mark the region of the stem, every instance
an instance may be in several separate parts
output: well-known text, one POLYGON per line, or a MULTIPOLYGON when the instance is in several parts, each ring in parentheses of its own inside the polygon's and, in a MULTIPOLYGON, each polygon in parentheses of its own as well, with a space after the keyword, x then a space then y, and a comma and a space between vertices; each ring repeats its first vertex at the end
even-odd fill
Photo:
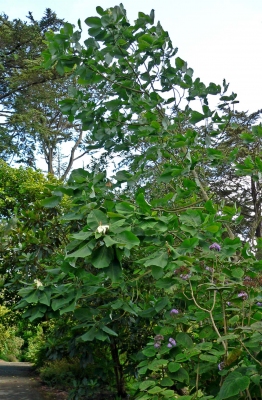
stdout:
POLYGON ((198 363, 197 369, 196 382, 196 393, 198 393, 199 378, 199 360, 198 363))
MULTIPOLYGON (((208 313, 210 314, 210 318, 213 326, 218 336, 221 338, 223 336, 221 336, 219 331, 217 327, 213 318, 212 312, 208 313)), ((221 340, 222 344, 224 348, 225 352, 227 352, 227 346, 225 341, 223 340, 221 340)))
POLYGON ((248 327, 250 325, 251 313, 252 309, 251 308, 251 303, 249 307, 248 321, 248 327))
POLYGON ((223 316, 224 332, 225 336, 227 333, 227 324, 225 312, 225 307, 221 291, 220 293, 222 308, 223 316))
POLYGON ((249 400, 252 400, 252 398, 250 394, 248 387, 246 390, 247 395, 249 400))
POLYGON ((244 344, 240 338, 239 341, 244 348, 253 360, 261 366, 262 366, 262 363, 257 360, 252 354, 244 344))
MULTIPOLYGON (((227 332, 227 322, 226 318, 225 305, 223 299, 222 293, 220 292, 221 301, 223 317, 224 333, 226 336, 227 332)), ((228 353, 228 343, 229 342, 225 341, 226 348, 226 352, 225 356, 227 359, 228 353)))
MULTIPOLYGON (((193 170, 192 172, 195 179, 195 181, 198 187, 199 187, 202 194, 202 196, 205 201, 208 201, 209 199, 209 198, 206 191, 205 190, 200 180, 197 172, 195 171, 197 170, 193 170)), ((224 223, 224 225, 226 228, 229 236, 231 240, 235 239, 235 236, 232 231, 228 224, 224 223)))
POLYGON ((111 338, 110 346, 111 354, 114 364, 114 369, 116 381, 118 395, 122 398, 126 398, 127 394, 126 394, 124 378, 123 366, 122 365, 119 358, 118 349, 114 338, 111 338))
POLYGON ((228 224, 225 223, 224 226, 226 227, 228 234, 231 240, 232 238, 232 240, 235 239, 235 236, 232 231, 228 224))
MULTIPOLYGON (((220 339, 222 337, 215 323, 212 313, 214 309, 216 298, 216 291, 214 291, 214 296, 212 308, 209 310, 202 307, 198 304, 196 300, 194 295, 192 286, 190 280, 189 283, 191 291, 191 295, 194 302, 197 307, 202 310, 209 313, 209 314, 213 327, 217 334, 220 339)), ((221 341, 226 353, 227 353, 227 345, 225 341, 223 340, 221 340, 221 341)))
POLYGON ((208 202, 209 198, 206 191, 205 190, 201 182, 200 181, 200 180, 196 171, 194 169, 192 172, 195 179, 195 181, 197 185, 200 189, 202 194, 203 199, 208 202))
POLYGON ((243 299, 242 306, 242 328, 244 325, 245 311, 244 305, 244 301, 243 299))
POLYGON ((194 302, 197 307, 203 311, 207 312, 208 313, 211 311, 209 310, 204 308, 199 305, 196 300, 194 295, 192 286, 190 280, 189 283, 191 291, 191 295, 194 302))

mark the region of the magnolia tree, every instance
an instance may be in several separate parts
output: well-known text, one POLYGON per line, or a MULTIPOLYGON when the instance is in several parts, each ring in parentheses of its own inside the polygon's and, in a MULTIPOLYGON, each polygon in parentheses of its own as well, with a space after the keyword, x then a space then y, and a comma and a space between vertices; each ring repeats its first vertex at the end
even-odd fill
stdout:
MULTIPOLYGON (((110 181, 104 172, 95 173, 80 169, 73 171, 66 185, 54 188, 53 196, 45 201, 45 207, 53 207, 61 201, 63 194, 71 198, 71 211, 63 216, 63 222, 71 224, 71 239, 62 258, 59 254, 56 267, 48 268, 44 281, 28 283, 20 292, 21 298, 20 307, 27 307, 27 314, 32 320, 47 314, 55 316, 70 313, 76 324, 74 329, 76 341, 91 350, 100 347, 110 352, 118 395, 123 398, 128 394, 135 399, 255 399, 261 398, 262 355, 261 351, 262 329, 261 262, 255 258, 255 249, 235 235, 237 224, 241 222, 240 209, 225 201, 215 202, 213 188, 206 185, 205 176, 219 166, 229 166, 241 177, 260 181, 261 165, 259 155, 246 154, 241 159, 236 148, 226 152, 213 148, 230 122, 236 95, 225 95, 228 85, 205 84, 193 76, 193 71, 177 54, 169 36, 159 22, 155 24, 153 11, 148 15, 141 12, 133 24, 128 21, 125 9, 121 5, 107 10, 97 7, 97 16, 85 19, 89 36, 81 45, 82 28, 79 20, 77 31, 72 24, 65 24, 59 34, 47 33, 48 49, 44 54, 46 69, 55 65, 60 74, 71 72, 78 87, 70 89, 71 96, 60 104, 70 122, 79 119, 91 135, 90 149, 104 149, 111 155, 121 157, 122 166, 110 181), (96 102, 90 100, 84 88, 94 84, 104 91, 104 98, 96 102), (219 96, 217 110, 211 110, 207 99, 215 95, 219 96), (198 111, 193 109, 197 99, 201 107, 198 111)), ((259 147, 262 135, 262 127, 256 125, 249 133, 250 140, 259 147)))

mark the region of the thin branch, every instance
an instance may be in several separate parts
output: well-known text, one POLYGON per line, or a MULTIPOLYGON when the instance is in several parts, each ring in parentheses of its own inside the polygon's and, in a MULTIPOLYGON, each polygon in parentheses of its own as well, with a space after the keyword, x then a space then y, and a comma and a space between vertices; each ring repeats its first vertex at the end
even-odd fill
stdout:
MULTIPOLYGON (((192 286, 190 281, 189 279, 189 283, 191 291, 191 295, 194 302, 197 307, 203 311, 207 312, 209 314, 213 327, 215 330, 219 338, 221 338, 222 337, 215 323, 212 313, 215 305, 216 297, 216 291, 214 291, 214 296, 212 308, 210 310, 206 309, 198 304, 197 300, 195 298, 192 286)), ((223 340, 221 340, 223 346, 225 350, 226 353, 227 351, 227 346, 225 341, 223 340)))
POLYGON ((83 131, 81 128, 78 138, 75 143, 71 150, 70 158, 67 166, 65 171, 62 176, 61 179, 65 180, 65 179, 69 172, 72 167, 73 163, 75 158, 74 157, 75 152, 82 140, 83 135, 83 131))
POLYGON ((244 344, 241 339, 238 339, 241 344, 253 360, 261 366, 262 366, 262 363, 257 360, 248 349, 244 344))

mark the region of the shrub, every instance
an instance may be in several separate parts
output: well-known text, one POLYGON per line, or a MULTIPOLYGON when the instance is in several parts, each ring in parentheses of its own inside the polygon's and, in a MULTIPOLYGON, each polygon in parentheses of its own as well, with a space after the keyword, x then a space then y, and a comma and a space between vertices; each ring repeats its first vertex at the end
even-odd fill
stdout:
POLYGON ((25 359, 37 365, 39 365, 40 361, 42 358, 40 355, 44 346, 45 342, 45 340, 42 327, 40 325, 37 327, 37 331, 35 335, 29 338, 28 339, 28 348, 25 354, 25 359))
POLYGON ((69 359, 63 358, 63 359, 51 361, 46 362, 43 367, 39 369, 40 373, 40 377, 42 381, 51 386, 54 386, 62 388, 67 388, 72 386, 73 379, 81 375, 81 369, 79 359, 75 358, 76 359, 69 359))
POLYGON ((0 352, 1 358, 2 358, 7 361, 17 361, 17 360, 21 354, 21 349, 24 342, 22 338, 15 336, 15 328, 11 327, 7 329, 4 325, 0 324, 0 352))

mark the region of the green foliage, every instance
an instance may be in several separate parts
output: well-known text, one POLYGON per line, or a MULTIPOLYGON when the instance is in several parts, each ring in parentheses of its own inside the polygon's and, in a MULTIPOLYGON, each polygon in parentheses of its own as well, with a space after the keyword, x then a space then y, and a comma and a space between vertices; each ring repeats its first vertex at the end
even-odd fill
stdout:
MULTIPOLYGON (((45 162, 47 172, 55 175, 62 179, 66 178, 71 169, 78 150, 86 139, 86 135, 78 124, 70 123, 60 110, 59 102, 67 96, 77 92, 77 87, 74 81, 68 76, 61 77, 54 68, 48 71, 41 66, 41 53, 46 47, 44 36, 48 30, 57 31, 63 23, 51 9, 46 9, 42 20, 36 21, 30 12, 27 21, 25 22, 19 19, 11 20, 5 15, 0 16, 1 51, 0 58, 0 92, 1 114, 3 121, 0 122, 0 157, 6 161, 15 161, 33 167, 37 164, 39 155, 45 162), (66 142, 66 155, 62 151, 66 142)), ((94 87, 88 89, 89 96, 95 99, 101 96, 94 87)), ((77 158, 81 157, 78 153, 77 158)))
POLYGON ((35 171, 31 168, 13 168, 0 159, 0 214, 2 218, 12 216, 16 213, 19 213, 23 210, 28 210, 28 205, 32 204, 38 200, 47 197, 50 191, 44 186, 48 183, 57 183, 57 180, 51 176, 47 179, 41 171, 35 171))
POLYGON ((24 356, 26 360, 36 365, 40 364, 42 362, 41 357, 41 352, 45 344, 45 337, 43 331, 42 325, 38 325, 35 333, 31 335, 28 339, 28 343, 25 356, 24 356))
POLYGON ((79 360, 75 360, 71 359, 70 360, 63 359, 59 360, 55 360, 51 362, 46 362, 43 367, 40 368, 40 376, 41 380, 51 386, 56 386, 64 389, 69 387, 73 378, 81 373, 81 369, 80 367, 79 360))
POLYGON ((42 206, 41 201, 51 194, 51 189, 46 186, 59 183, 55 178, 51 176, 47 178, 39 171, 34 171, 30 168, 12 168, 2 161, 1 164, 1 189, 0 212, 2 216, 0 226, 0 245, 1 263, 0 268, 2 279, 4 286, 1 302, 10 306, 16 301, 16 291, 24 284, 20 281, 26 281, 30 280, 37 287, 37 278, 41 279, 42 275, 45 275, 45 265, 52 265, 51 255, 53 255, 54 249, 58 249, 66 240, 66 228, 61 230, 61 225, 58 221, 58 216, 67 204, 63 200, 63 206, 58 208, 49 208, 48 210, 42 206))
MULTIPOLYGON (((57 30, 61 25, 63 21, 57 18, 56 14, 47 8, 44 15, 39 22, 34 19, 32 13, 29 12, 28 21, 24 22, 19 19, 9 20, 8 16, 4 14, 0 16, 1 47, 0 64, 0 89, 1 115, 7 119, 0 124, 1 143, 0 148, 1 158, 7 160, 15 156, 18 157, 28 165, 34 166, 34 155, 35 146, 34 139, 29 135, 26 127, 28 118, 24 118, 24 126, 21 122, 21 110, 27 101, 27 108, 31 110, 29 105, 32 93, 40 92, 44 82, 50 82, 58 77, 56 71, 45 71, 40 67, 41 61, 41 53, 45 46, 43 41, 45 32, 49 29, 57 30)), ((32 124, 38 116, 31 113, 32 124)))
POLYGON ((21 354, 21 348, 23 345, 24 341, 21 337, 17 337, 16 335, 15 328, 13 327, 6 328, 3 324, 0 324, 0 358, 2 358, 7 361, 17 361, 19 358, 21 354))

